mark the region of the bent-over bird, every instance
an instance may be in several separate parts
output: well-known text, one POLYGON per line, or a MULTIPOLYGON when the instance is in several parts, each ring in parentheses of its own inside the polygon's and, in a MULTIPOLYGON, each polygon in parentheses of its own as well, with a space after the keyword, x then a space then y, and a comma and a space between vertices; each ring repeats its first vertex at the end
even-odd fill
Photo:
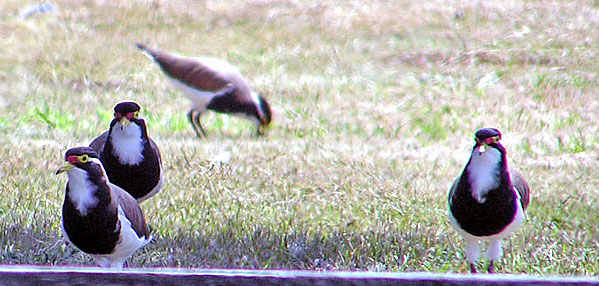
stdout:
POLYGON ((157 64, 173 85, 180 90, 192 103, 192 107, 187 114, 189 120, 197 136, 204 139, 206 135, 200 121, 200 116, 207 110, 234 115, 248 119, 256 125, 258 135, 264 135, 266 129, 270 123, 272 118, 270 107, 265 98, 250 89, 247 79, 243 77, 238 69, 225 61, 209 57, 187 57, 151 48, 141 43, 137 43, 137 47, 146 55, 157 64))

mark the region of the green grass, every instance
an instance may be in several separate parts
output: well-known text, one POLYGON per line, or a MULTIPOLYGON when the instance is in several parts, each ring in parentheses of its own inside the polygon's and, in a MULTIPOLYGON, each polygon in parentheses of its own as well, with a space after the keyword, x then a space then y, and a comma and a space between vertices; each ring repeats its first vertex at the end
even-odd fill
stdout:
POLYGON ((502 130, 512 164, 522 171, 532 187, 532 200, 525 225, 505 241, 505 255, 496 267, 502 272, 548 275, 599 275, 598 214, 599 78, 596 56, 599 40, 595 18, 599 10, 594 1, 539 1, 447 3, 442 1, 328 1, 232 1, 54 1, 59 12, 19 19, 20 9, 36 1, 5 1, 0 4, 0 185, 0 264, 92 265, 90 258, 64 243, 59 224, 66 177, 52 175, 67 148, 88 143, 108 127, 115 102, 131 98, 142 104, 150 133, 162 150, 166 183, 160 193, 142 205, 156 241, 135 254, 131 266, 218 267, 398 271, 466 272, 464 243, 447 222, 446 199, 449 186, 465 165, 475 129, 491 125, 502 130), (210 55, 226 59, 241 69, 255 88, 270 101, 275 118, 266 138, 254 138, 251 123, 236 118, 208 113, 202 118, 209 140, 197 140, 185 116, 191 103, 171 87, 156 66, 134 48, 135 41, 188 55, 210 55), (231 161, 219 165, 212 159, 229 152, 231 161))

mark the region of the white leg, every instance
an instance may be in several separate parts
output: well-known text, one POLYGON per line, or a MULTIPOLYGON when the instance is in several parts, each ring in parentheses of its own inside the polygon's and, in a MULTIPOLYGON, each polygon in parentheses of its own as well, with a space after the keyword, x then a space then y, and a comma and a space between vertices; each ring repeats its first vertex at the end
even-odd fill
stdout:
POLYGON ((498 239, 499 240, 492 240, 489 245, 486 255, 489 260, 494 261, 499 260, 499 259, 502 255, 502 241, 498 239))
POLYGON ((490 261, 488 268, 488 272, 490 273, 494 273, 494 261, 498 260, 501 257, 502 253, 502 241, 498 239, 499 240, 495 240, 491 241, 487 250, 487 257, 490 261))
POLYGON ((476 240, 466 240, 466 257, 469 263, 475 263, 478 261, 479 253, 479 242, 476 240))
POLYGON ((477 273, 476 267, 475 263, 478 261, 479 251, 479 242, 476 240, 470 240, 466 239, 466 258, 470 265, 471 273, 477 273))

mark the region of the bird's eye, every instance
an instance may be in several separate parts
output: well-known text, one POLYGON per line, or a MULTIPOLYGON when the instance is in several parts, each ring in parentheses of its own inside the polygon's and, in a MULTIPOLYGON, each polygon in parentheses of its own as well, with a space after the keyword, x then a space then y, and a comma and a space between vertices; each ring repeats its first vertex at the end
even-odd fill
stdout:
POLYGON ((135 119, 139 119, 140 113, 141 112, 137 111, 135 112, 134 112, 133 116, 135 119))
POLYGON ((496 144, 499 140, 499 136, 497 136, 493 137, 494 144, 495 142, 496 144))
POLYGON ((85 154, 82 155, 78 157, 79 161, 79 162, 83 163, 87 163, 89 160, 89 155, 85 154))

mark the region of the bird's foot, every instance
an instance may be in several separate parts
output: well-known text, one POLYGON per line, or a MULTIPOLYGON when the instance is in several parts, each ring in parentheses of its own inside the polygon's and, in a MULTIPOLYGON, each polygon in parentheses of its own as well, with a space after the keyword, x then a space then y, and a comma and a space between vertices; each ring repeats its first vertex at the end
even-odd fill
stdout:
POLYGON ((470 270, 472 274, 474 274, 478 273, 478 272, 474 264, 475 263, 470 263, 470 270))
POLYGON ((493 274, 494 272, 494 262, 495 261, 491 260, 487 269, 488 271, 488 273, 493 274))

